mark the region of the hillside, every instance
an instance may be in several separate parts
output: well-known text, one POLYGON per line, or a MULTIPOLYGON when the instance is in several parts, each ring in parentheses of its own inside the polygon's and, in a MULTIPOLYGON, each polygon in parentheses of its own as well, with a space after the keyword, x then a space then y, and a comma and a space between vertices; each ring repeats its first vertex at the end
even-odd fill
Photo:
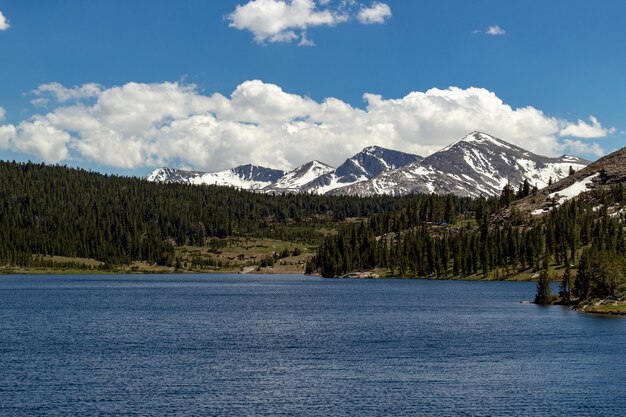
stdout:
MULTIPOLYGON (((93 265, 132 265, 134 261, 174 267, 184 251, 191 255, 197 247, 203 256, 196 264, 203 262, 214 269, 220 269, 224 264, 218 265, 214 251, 228 252, 226 246, 248 246, 246 239, 261 240, 260 246, 268 246, 262 241, 273 240, 277 253, 285 247, 316 247, 325 236, 336 231, 341 224, 419 204, 442 206, 440 199, 433 199, 428 196, 414 196, 401 199, 383 196, 373 198, 335 197, 303 194, 271 195, 246 191, 228 187, 153 183, 140 179, 104 175, 83 170, 41 164, 0 162, 0 267, 47 265, 50 256, 63 262, 93 265), (211 249, 213 255, 207 253, 207 248, 211 249)), ((469 199, 455 198, 448 201, 456 211, 471 210, 469 199)), ((256 253, 242 252, 245 257, 267 255, 268 251, 260 250, 256 253)), ((226 255, 232 257, 241 253, 226 255)))
MULTIPOLYGON (((626 183, 626 148, 623 148, 604 157, 575 173, 538 191, 536 194, 517 201, 508 208, 499 213, 498 219, 502 220, 510 217, 513 213, 525 216, 541 216, 550 212, 555 208, 572 199, 577 199, 595 204, 596 210, 604 202, 596 200, 603 190, 608 190, 612 186, 626 183), (600 193, 590 193, 590 191, 597 191, 600 193)), ((624 208, 619 206, 607 207, 609 214, 618 215, 624 208)))

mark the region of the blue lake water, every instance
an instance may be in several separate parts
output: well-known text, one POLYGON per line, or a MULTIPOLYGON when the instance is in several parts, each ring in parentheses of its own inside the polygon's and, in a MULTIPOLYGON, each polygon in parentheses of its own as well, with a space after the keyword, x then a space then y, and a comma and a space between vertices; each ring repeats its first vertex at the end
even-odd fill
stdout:
POLYGON ((626 414, 626 319, 586 315, 560 307, 544 308, 518 301, 534 297, 535 285, 528 283, 403 280, 333 280, 298 276, 178 275, 134 276, 0 276, 0 416, 180 415, 241 416, 249 415, 290 416, 518 415, 523 416, 579 415, 616 416, 626 414))

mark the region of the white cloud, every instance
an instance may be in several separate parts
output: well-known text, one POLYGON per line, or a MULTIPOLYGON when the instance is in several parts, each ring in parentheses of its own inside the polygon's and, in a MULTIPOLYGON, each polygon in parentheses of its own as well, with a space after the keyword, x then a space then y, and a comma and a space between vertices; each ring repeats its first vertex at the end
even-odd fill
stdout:
POLYGON ((238 5, 228 17, 230 21, 229 26, 237 29, 252 31, 256 42, 288 42, 301 38, 301 33, 309 27, 328 25, 332 26, 347 20, 346 16, 334 12, 328 9, 319 9, 317 4, 312 0, 253 0, 243 5, 238 5))
POLYGON ((0 10, 0 31, 3 31, 8 29, 9 27, 10 29, 10 25, 8 21, 2 12, 0 10))
MULTIPOLYGON (((83 84, 82 86, 66 87, 59 83, 54 82, 54 83, 43 84, 33 91, 32 93, 38 96, 50 95, 54 97, 57 101, 62 102, 79 99, 97 97, 101 92, 103 87, 98 84, 94 83, 83 84)), ((38 105, 43 104, 43 105, 47 104, 46 99, 35 99, 32 104, 38 105)))
POLYGON ((596 138, 603 137, 616 132, 615 128, 604 128, 595 116, 590 116, 591 125, 580 118, 576 124, 568 123, 559 133, 560 136, 570 136, 582 138, 596 138))
POLYGON ((311 46, 315 45, 313 41, 307 38, 306 33, 307 29, 320 26, 334 26, 348 21, 355 17, 363 24, 382 23, 391 16, 391 10, 389 6, 383 3, 375 2, 369 8, 353 0, 339 0, 333 5, 331 0, 252 0, 242 5, 237 5, 234 11, 226 17, 230 27, 242 30, 248 30, 254 34, 254 40, 258 43, 274 42, 285 43, 297 41, 299 46, 311 46))
POLYGON ((6 113, 5 109, 2 107, 0 107, 0 121, 4 120, 6 113))
POLYGON ((21 122, 16 128, 10 125, 0 127, 0 142, 6 148, 36 156, 47 162, 57 162, 69 159, 95 162, 102 165, 129 169, 167 165, 192 167, 199 170, 216 171, 248 162, 287 170, 315 158, 335 165, 367 146, 376 145, 427 156, 474 130, 481 130, 543 155, 570 153, 600 154, 603 150, 595 143, 582 143, 570 137, 562 138, 564 132, 569 130, 568 136, 586 135, 584 131, 572 132, 572 122, 548 116, 534 107, 512 108, 490 91, 480 88, 451 88, 412 92, 401 98, 387 99, 375 94, 364 94, 365 108, 356 108, 339 99, 330 97, 320 101, 285 91, 277 85, 253 80, 241 83, 229 96, 218 94, 206 95, 199 93, 195 86, 176 83, 143 84, 133 83, 101 90, 98 97, 58 104, 51 111, 21 122))
POLYGON ((9 149, 12 145, 12 141, 15 137, 16 133, 15 127, 12 125, 2 125, 0 128, 0 149, 9 149))
POLYGON ((482 34, 492 36, 502 36, 506 34, 507 32, 502 28, 498 25, 493 25, 483 30, 474 30, 473 33, 478 34, 482 34))
POLYGON ((45 98, 38 98, 30 100, 30 102, 33 106, 40 107, 46 107, 50 102, 50 100, 45 98))
POLYGON ((44 118, 37 117, 34 120, 20 123, 16 130, 16 134, 13 138, 12 142, 16 150, 29 155, 33 155, 48 163, 56 163, 68 159, 69 154, 68 145, 70 141, 70 134, 54 126, 44 118))
POLYGON ((506 31, 498 25, 494 25, 489 27, 486 29, 485 34, 493 36, 501 36, 506 34, 506 31))
POLYGON ((602 156, 606 154, 606 153, 600 145, 596 143, 592 143, 584 142, 577 140, 565 139, 563 142, 563 147, 568 150, 568 152, 575 155, 579 155, 584 154, 589 155, 602 156))
POLYGON ((387 4, 375 2, 369 7, 362 6, 357 15, 358 21, 363 24, 367 24, 384 23, 385 19, 392 17, 391 8, 387 4))

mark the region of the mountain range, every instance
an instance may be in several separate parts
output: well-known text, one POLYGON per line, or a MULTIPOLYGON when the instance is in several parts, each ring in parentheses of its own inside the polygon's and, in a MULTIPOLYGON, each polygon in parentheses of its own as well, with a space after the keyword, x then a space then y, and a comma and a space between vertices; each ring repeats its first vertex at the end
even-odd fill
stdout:
POLYGON ((507 183, 517 187, 526 180, 533 186, 541 189, 568 176, 572 170, 577 172, 591 163, 575 156, 566 155, 556 158, 541 156, 482 132, 473 132, 463 138, 425 158, 420 156, 374 146, 367 147, 335 168, 316 160, 306 163, 288 172, 249 164, 218 172, 210 173, 167 168, 156 169, 147 177, 148 181, 167 183, 203 184, 228 186, 271 193, 293 193, 308 192, 320 194, 369 196, 374 195, 404 195, 414 193, 433 193, 475 197, 482 196, 488 197, 498 195, 507 183))

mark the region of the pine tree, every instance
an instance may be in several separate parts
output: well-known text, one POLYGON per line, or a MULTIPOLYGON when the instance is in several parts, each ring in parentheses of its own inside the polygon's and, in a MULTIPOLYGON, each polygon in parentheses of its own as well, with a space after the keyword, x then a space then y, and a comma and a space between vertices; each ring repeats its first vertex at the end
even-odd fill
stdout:
POLYGON ((551 283, 547 270, 542 270, 539 275, 537 286, 536 297, 535 295, 534 303, 542 305, 548 305, 552 303, 551 283))
POLYGON ((567 261, 567 264, 563 273, 561 282, 560 286, 559 295, 562 303, 567 304, 571 301, 571 289, 572 285, 571 280, 571 272, 569 264, 569 261, 567 261))

